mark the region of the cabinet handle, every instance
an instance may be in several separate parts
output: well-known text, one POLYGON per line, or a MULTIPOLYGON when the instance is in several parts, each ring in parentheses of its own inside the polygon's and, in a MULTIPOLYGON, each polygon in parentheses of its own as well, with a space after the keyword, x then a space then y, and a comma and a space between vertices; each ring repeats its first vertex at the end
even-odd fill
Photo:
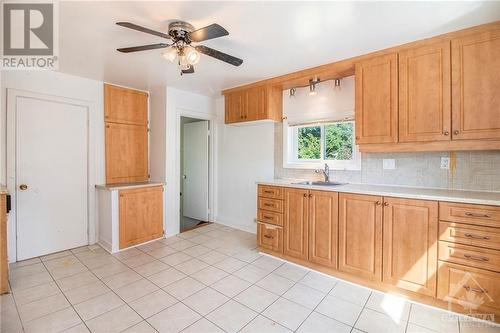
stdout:
POLYGON ((453 133, 454 135, 458 135, 459 133, 458 129, 457 131, 456 129, 453 133))
POLYGON ((265 235, 264 236, 266 238, 271 239, 275 238, 273 236, 265 235))
POLYGON ((274 192, 275 191, 268 190, 264 190, 264 193, 269 194, 273 194, 274 192))
POLYGON ((305 197, 309 196, 305 193, 302 195, 305 197))
POLYGON ((463 288, 468 291, 472 291, 476 293, 488 293, 488 291, 484 289, 472 288, 471 287, 467 285, 463 285, 463 288))
POLYGON ((375 204, 377 205, 381 205, 381 202, 380 201, 376 201, 375 204))
POLYGON ((264 202, 264 206, 269 207, 273 207, 274 205, 273 204, 265 203, 264 202))
POLYGON ((485 262, 489 261, 489 258, 481 256, 476 256, 469 254, 464 254, 463 256, 467 259, 478 261, 485 262))
POLYGON ((442 133, 446 136, 450 135, 449 134, 449 131, 446 130, 442 133))
POLYGON ((480 214, 469 212, 465 212, 465 215, 469 217, 475 217, 486 218, 490 218, 490 215, 486 214, 480 214))
POLYGON ((311 194, 307 195, 311 198, 314 196, 311 194))
POLYGON ((476 235, 469 233, 465 233, 464 236, 470 238, 477 239, 490 240, 490 237, 488 236, 484 236, 476 235))
POLYGON ((388 205, 389 207, 389 203, 388 202, 384 202, 383 205, 387 207, 388 205))
POLYGON ((273 217, 264 215, 263 218, 273 220, 275 219, 273 217))

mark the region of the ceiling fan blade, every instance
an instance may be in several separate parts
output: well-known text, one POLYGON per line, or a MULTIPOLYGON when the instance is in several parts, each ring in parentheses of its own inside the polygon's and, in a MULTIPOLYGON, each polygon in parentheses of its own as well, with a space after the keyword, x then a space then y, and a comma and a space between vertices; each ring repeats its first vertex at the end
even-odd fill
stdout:
POLYGON ((197 51, 204 54, 225 62, 231 64, 235 66, 240 66, 243 62, 243 60, 233 56, 227 54, 208 47, 201 45, 195 47, 197 51))
POLYGON ((207 40, 224 36, 229 35, 228 31, 226 30, 221 26, 217 24, 212 24, 210 25, 191 32, 188 35, 190 40, 196 42, 201 42, 207 40))
POLYGON ((145 45, 132 47, 121 48, 119 48, 116 50, 120 52, 127 53, 141 51, 156 49, 165 48, 170 46, 170 44, 160 43, 156 44, 145 45))
POLYGON ((190 74, 194 73, 194 67, 193 65, 189 65, 189 68, 186 70, 181 70, 181 75, 184 74, 190 74))
POLYGON ((168 39, 172 38, 167 34, 153 30, 128 22, 117 22, 116 24, 124 27, 142 32, 154 35, 168 39))

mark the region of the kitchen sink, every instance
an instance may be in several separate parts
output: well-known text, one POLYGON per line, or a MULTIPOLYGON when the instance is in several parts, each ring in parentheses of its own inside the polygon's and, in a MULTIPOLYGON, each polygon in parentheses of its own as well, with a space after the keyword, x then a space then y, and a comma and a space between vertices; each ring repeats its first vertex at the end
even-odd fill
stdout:
POLYGON ((332 181, 327 182, 323 181, 300 181, 302 182, 297 182, 292 184, 301 185, 306 185, 323 186, 338 186, 347 184, 348 183, 343 183, 332 181))

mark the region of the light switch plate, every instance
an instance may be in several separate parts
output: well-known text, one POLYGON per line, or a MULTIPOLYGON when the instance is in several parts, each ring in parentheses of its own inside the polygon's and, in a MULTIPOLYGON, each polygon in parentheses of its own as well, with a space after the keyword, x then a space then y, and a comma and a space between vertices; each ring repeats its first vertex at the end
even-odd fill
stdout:
POLYGON ((383 169, 389 170, 396 169, 396 166, 395 159, 383 159, 383 169))
POLYGON ((449 169, 450 167, 450 158, 448 157, 441 157, 441 161, 440 166, 441 169, 449 169))

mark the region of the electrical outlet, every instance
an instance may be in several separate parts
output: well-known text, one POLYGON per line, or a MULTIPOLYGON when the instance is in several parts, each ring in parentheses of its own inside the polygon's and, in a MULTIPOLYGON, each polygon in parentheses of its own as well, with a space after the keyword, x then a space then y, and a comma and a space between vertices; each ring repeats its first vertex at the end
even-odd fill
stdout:
POLYGON ((395 159, 383 159, 383 169, 389 170, 396 169, 396 166, 395 159))
POLYGON ((450 158, 448 157, 441 157, 441 161, 440 166, 441 169, 449 169, 450 167, 450 158))

